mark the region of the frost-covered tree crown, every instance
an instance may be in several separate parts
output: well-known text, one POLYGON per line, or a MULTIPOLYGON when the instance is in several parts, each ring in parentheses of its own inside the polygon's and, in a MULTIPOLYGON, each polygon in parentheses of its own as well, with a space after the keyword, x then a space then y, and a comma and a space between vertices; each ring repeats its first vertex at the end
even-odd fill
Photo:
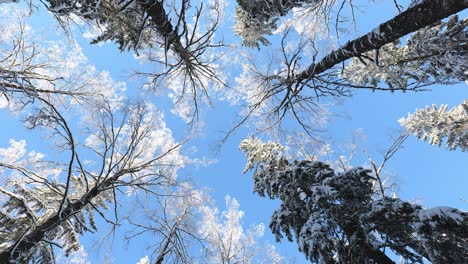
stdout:
POLYGON ((468 100, 465 100, 460 104, 447 111, 448 105, 442 105, 439 109, 436 105, 428 106, 424 109, 416 110, 416 112, 412 114, 409 113, 407 118, 402 118, 398 121, 408 132, 425 141, 428 140, 429 144, 440 146, 445 139, 447 149, 454 150, 458 148, 462 151, 468 151, 468 100))
POLYGON ((260 239, 264 233, 264 224, 259 224, 252 226, 248 229, 244 229, 241 222, 245 212, 241 210, 238 201, 226 195, 225 199, 226 209, 221 212, 216 208, 209 206, 202 206, 202 212, 203 218, 200 232, 205 239, 207 245, 203 253, 203 263, 210 263, 214 264, 221 263, 243 263, 247 264, 262 263, 283 264, 287 263, 283 257, 277 253, 274 246, 270 244, 261 245, 260 239))
MULTIPOLYGON (((183 165, 185 159, 179 152, 171 131, 166 127, 163 114, 153 105, 146 102, 124 103, 125 84, 113 81, 107 72, 97 73, 95 67, 86 63, 87 59, 77 44, 59 40, 55 43, 37 40, 30 27, 24 20, 24 12, 15 10, 10 14, 16 19, 0 19, 0 57, 0 108, 9 109, 21 118, 27 128, 43 130, 53 143, 48 150, 58 147, 60 153, 59 157, 26 150, 26 140, 10 140, 10 146, 0 149, 0 230, 0 263, 54 263, 58 251, 67 255, 83 250, 78 237, 87 232, 94 233, 98 227, 96 217, 110 224, 118 225, 117 194, 140 190, 167 187, 175 184, 178 168, 183 165), (114 217, 106 216, 110 206, 114 206, 114 217), (76 132, 77 126, 81 129, 80 133, 76 132)), ((8 11, 0 8, 0 14, 8 11)))

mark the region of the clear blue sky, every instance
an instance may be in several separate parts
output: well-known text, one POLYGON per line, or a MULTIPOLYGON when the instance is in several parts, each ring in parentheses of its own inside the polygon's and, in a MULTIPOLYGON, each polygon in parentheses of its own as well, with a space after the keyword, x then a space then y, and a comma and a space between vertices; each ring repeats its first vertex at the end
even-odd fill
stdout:
MULTIPOLYGON (((221 102, 216 102, 213 109, 204 109, 203 119, 207 122, 203 130, 204 135, 193 140, 188 144, 197 148, 197 155, 217 160, 212 166, 198 168, 187 168, 179 173, 190 177, 200 186, 208 187, 219 208, 223 210, 225 194, 236 198, 246 213, 243 223, 245 227, 262 222, 268 225, 270 216, 278 203, 253 194, 251 172, 243 176, 242 171, 245 165, 244 155, 238 148, 239 141, 252 132, 245 128, 241 129, 228 140, 217 153, 212 152, 223 132, 231 127, 235 112, 239 110, 221 102)), ((362 91, 343 101, 342 105, 330 109, 340 116, 333 119, 329 125, 327 135, 337 142, 348 142, 354 130, 361 128, 368 139, 360 143, 375 160, 379 161, 384 151, 391 143, 390 135, 399 127, 397 120, 418 108, 433 104, 447 104, 452 107, 468 97, 468 86, 463 83, 453 86, 432 86, 432 91, 416 93, 390 93, 362 91)), ((410 200, 417 200, 427 207, 445 205, 467 210, 468 202, 461 199, 468 199, 468 156, 460 151, 448 151, 411 138, 406 141, 403 149, 399 151, 386 167, 389 172, 398 175, 399 197, 410 200)), ((101 70, 110 71, 114 79, 125 81, 129 72, 135 67, 140 67, 130 54, 120 54, 113 45, 95 46, 86 45, 86 40, 80 40, 85 54, 91 63, 101 70)), ((17 140, 26 139, 32 149, 45 147, 43 135, 23 129, 19 121, 3 108, 0 112, 0 147, 6 147, 10 138, 17 140)), ((394 16, 396 11, 391 2, 381 0, 369 4, 376 6, 371 10, 367 10, 365 15, 357 14, 360 35, 367 32, 382 22, 394 16)), ((128 251, 116 246, 110 254, 115 263, 135 263, 144 255, 137 242, 130 245, 128 251)), ((275 245, 280 253, 292 258, 296 258, 297 263, 305 263, 305 259, 297 252, 295 244, 284 243, 275 245)), ((174 116, 166 109, 167 122, 178 138, 183 138, 186 127, 181 120, 174 116)), ((48 27, 46 14, 35 20, 34 27, 48 27)), ((99 237, 86 236, 83 240, 86 247, 90 247, 99 237)), ((365 163, 367 154, 363 154, 353 165, 359 166, 365 163)), ((274 239, 267 228, 264 239, 273 243, 274 239)), ((94 263, 99 263, 101 258, 90 253, 90 260, 94 263)), ((155 98, 156 103, 161 102, 164 107, 168 105, 167 99, 155 98)), ((131 93, 135 93, 135 83, 129 83, 128 87, 131 93)), ((231 10, 236 4, 232 0, 229 7, 231 10)), ((122 244, 116 236, 116 245, 122 244)), ((226 29, 226 36, 231 33, 226 29)))

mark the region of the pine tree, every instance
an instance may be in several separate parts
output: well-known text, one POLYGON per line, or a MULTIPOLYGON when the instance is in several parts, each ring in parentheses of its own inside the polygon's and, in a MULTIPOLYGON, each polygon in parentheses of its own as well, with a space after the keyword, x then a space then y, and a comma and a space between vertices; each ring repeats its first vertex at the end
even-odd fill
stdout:
POLYGON ((408 114, 408 118, 401 118, 399 121, 402 126, 410 133, 414 135, 419 139, 425 140, 429 140, 429 144, 440 146, 445 138, 447 149, 454 150, 458 148, 462 151, 468 151, 468 100, 466 100, 452 109, 447 111, 447 105, 443 105, 439 108, 435 105, 417 111, 413 114, 408 114))
MULTIPOLYGON (((373 187, 377 180, 370 170, 358 167, 337 173, 325 163, 302 160, 290 161, 273 153, 269 155, 271 159, 255 159, 256 168, 254 174, 254 191, 261 196, 280 200, 281 204, 271 217, 270 227, 279 242, 284 236, 291 241, 295 239, 301 252, 312 262, 325 263, 395 263, 388 254, 388 249, 405 260, 413 263, 428 260, 434 263, 462 263, 468 258, 468 213, 450 207, 438 207, 426 209, 419 205, 407 202, 397 198, 391 198, 377 192, 373 187)), ((249 140, 241 143, 241 149, 245 151, 250 163, 251 158, 258 155, 261 149, 267 149, 272 143, 253 142, 249 140)))
POLYGON ((240 36, 243 40, 243 44, 246 46, 259 48, 260 44, 265 45, 270 45, 269 41, 263 35, 270 35, 275 28, 276 30, 276 24, 279 18, 284 16, 294 7, 300 7, 306 5, 319 4, 323 0, 281 0, 277 1, 269 0, 257 0, 253 1, 243 0, 237 0, 238 4, 236 8, 236 23, 234 29, 235 34, 240 36))
POLYGON ((445 22, 440 22, 434 25, 418 30, 408 38, 404 46, 397 42, 387 44, 379 49, 379 54, 376 58, 374 51, 364 53, 352 60, 342 73, 342 77, 350 81, 355 85, 370 86, 378 88, 384 83, 391 89, 414 89, 419 86, 426 86, 432 84, 450 84, 467 80, 468 68, 465 63, 468 59, 468 50, 465 44, 468 40, 468 33, 467 29, 468 19, 460 20, 456 15, 451 17, 445 22))

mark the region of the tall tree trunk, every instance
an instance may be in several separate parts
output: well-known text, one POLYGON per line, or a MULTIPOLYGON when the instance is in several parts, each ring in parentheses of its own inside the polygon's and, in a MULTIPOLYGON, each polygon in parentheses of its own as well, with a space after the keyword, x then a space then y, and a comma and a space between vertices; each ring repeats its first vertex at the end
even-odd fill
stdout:
POLYGON ((312 64, 304 71, 300 73, 294 78, 283 81, 286 85, 294 83, 306 81, 315 75, 327 71, 337 64, 368 51, 380 48, 384 45, 392 42, 410 33, 430 25, 438 22, 442 19, 468 8, 468 1, 464 0, 424 0, 419 4, 414 6, 401 13, 392 19, 380 25, 372 31, 354 40, 348 42, 343 46, 337 50, 333 51, 322 59, 320 62, 312 64))
MULTIPOLYGON (((186 49, 182 44, 181 40, 176 28, 172 24, 165 10, 163 5, 163 1, 155 0, 140 0, 139 3, 144 9, 147 13, 151 20, 151 21, 156 27, 157 32, 164 38, 166 51, 171 48, 181 57, 184 61, 189 62, 189 53, 186 49)), ((184 16, 185 8, 186 1, 182 0, 182 5, 181 16, 184 16)))

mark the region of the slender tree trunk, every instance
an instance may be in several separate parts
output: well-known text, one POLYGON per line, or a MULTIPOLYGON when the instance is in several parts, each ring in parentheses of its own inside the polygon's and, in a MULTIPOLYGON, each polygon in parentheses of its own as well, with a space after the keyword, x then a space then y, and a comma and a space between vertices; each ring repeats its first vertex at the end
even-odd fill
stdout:
POLYGON ((435 23, 447 17, 468 8, 468 0, 424 0, 419 4, 414 6, 401 13, 392 19, 380 25, 372 31, 354 40, 348 42, 343 46, 337 50, 333 51, 322 59, 320 62, 310 65, 308 69, 298 74, 295 78, 291 79, 285 80, 285 84, 305 81, 311 78, 315 75, 327 71, 337 64, 368 51, 380 48, 384 45, 392 42, 410 33, 435 23))
POLYGON ((172 228, 172 229, 165 242, 163 247, 161 249, 155 264, 163 264, 164 259, 168 252, 167 251, 168 248, 180 222, 178 221, 177 221, 172 228))

